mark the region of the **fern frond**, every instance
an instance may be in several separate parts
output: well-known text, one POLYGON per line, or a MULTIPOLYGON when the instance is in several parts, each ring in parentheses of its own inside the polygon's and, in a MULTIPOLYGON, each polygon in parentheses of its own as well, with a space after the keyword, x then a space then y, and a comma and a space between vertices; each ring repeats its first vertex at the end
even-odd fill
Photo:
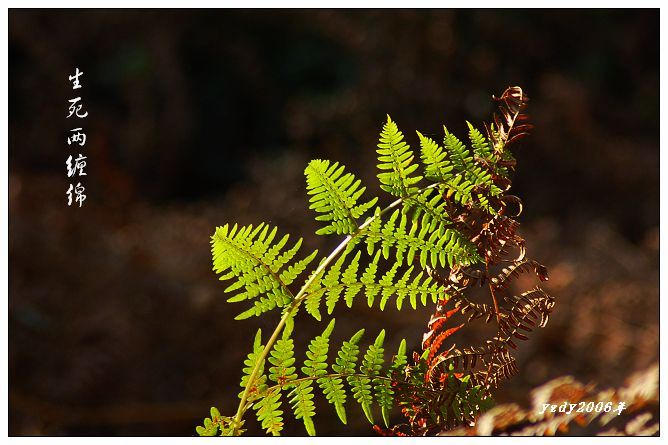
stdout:
POLYGON ((373 423, 372 407, 374 400, 378 403, 385 421, 389 421, 389 411, 393 407, 394 395, 393 382, 397 382, 402 376, 401 368, 406 364, 406 343, 403 339, 388 369, 384 369, 384 348, 385 330, 380 332, 373 343, 366 350, 361 364, 357 365, 360 352, 359 342, 365 330, 360 330, 348 341, 344 341, 337 354, 336 360, 331 366, 333 373, 327 373, 327 358, 329 347, 329 339, 335 324, 333 319, 321 334, 310 340, 304 364, 301 369, 303 377, 297 379, 276 377, 275 375, 291 374, 292 355, 283 351, 291 348, 284 345, 290 334, 282 336, 282 346, 275 348, 279 352, 271 354, 274 359, 281 355, 280 360, 269 360, 275 362, 280 361, 274 368, 270 369, 270 379, 279 383, 263 392, 263 398, 252 406, 258 411, 258 418, 269 433, 279 435, 283 425, 283 413, 280 409, 280 392, 284 389, 290 387, 289 400, 295 418, 302 420, 309 435, 315 435, 315 425, 313 421, 316 411, 314 400, 314 381, 320 387, 329 403, 334 405, 338 416, 343 423, 347 422, 345 406, 347 396, 344 379, 349 383, 353 398, 358 402, 369 421, 373 423))
MULTIPOLYGON (((321 377, 327 374, 327 356, 329 348, 329 338, 336 322, 333 318, 321 335, 316 337, 310 342, 307 353, 307 357, 302 368, 302 372, 307 376, 312 377, 321 377)), ((343 389, 343 381, 339 378, 331 378, 319 378, 317 382, 329 402, 335 405, 335 408, 340 419, 345 424, 347 420, 343 404, 345 403, 346 395, 343 389)))
POLYGON ((354 399, 359 403, 365 415, 372 425, 374 422, 371 407, 374 399, 372 393, 372 378, 378 375, 382 367, 384 361, 383 354, 383 344, 385 331, 381 330, 373 345, 369 346, 364 356, 362 363, 359 368, 361 375, 353 375, 348 377, 348 382, 351 386, 354 399))
MULTIPOLYGON (((263 372, 264 368, 264 360, 260 360, 261 354, 264 347, 261 338, 261 329, 258 330, 254 339, 252 352, 248 354, 247 358, 244 362, 243 375, 240 384, 242 388, 250 387, 248 399, 251 402, 259 397, 261 393, 266 386, 266 377, 263 372), (249 379, 255 366, 259 363, 259 367, 253 382, 249 383, 249 379)), ((239 395, 240 400, 242 398, 243 390, 239 395)))
POLYGON ((318 383, 322 390, 328 402, 334 405, 337 415, 343 424, 347 424, 347 418, 344 404, 346 400, 346 394, 344 387, 343 380, 337 377, 335 378, 323 378, 318 380, 318 383))
POLYGON ((373 344, 369 345, 360 367, 360 372, 369 376, 377 376, 380 372, 384 363, 384 350, 383 345, 385 337, 385 331, 383 328, 378 335, 373 344))
POLYGON ((277 228, 270 229, 269 225, 262 223, 256 227, 252 225, 239 227, 226 225, 217 228, 211 239, 214 271, 222 275, 219 280, 234 280, 224 291, 228 293, 244 289, 226 301, 237 302, 254 299, 255 303, 251 308, 237 315, 236 319, 242 319, 261 314, 277 307, 282 307, 291 302, 294 296, 288 287, 315 257, 318 251, 282 270, 287 263, 291 262, 301 247, 301 238, 290 249, 284 250, 290 235, 284 235, 278 242, 273 243, 277 233, 277 228))
POLYGON ((503 268, 499 274, 495 277, 490 278, 491 284, 497 289, 501 289, 507 287, 511 281, 513 277, 518 277, 521 273, 533 270, 541 281, 547 281, 548 275, 546 267, 534 260, 528 259, 523 259, 523 260, 515 262, 503 268))
POLYGON ((448 202, 442 197, 448 189, 445 184, 437 188, 428 188, 406 199, 403 208, 403 212, 411 214, 413 223, 419 221, 423 224, 429 224, 429 231, 438 231, 441 235, 447 227, 454 226, 448 211, 448 202))
POLYGON ((468 322, 483 317, 485 318, 485 322, 488 323, 496 316, 496 312, 493 306, 483 303, 477 303, 470 300, 464 295, 460 293, 457 293, 451 297, 455 304, 457 309, 461 309, 461 314, 465 316, 468 314, 468 322))
MULTIPOLYGON (((344 299, 349 304, 349 308, 352 303, 353 299, 359 292, 362 289, 363 285, 358 279, 359 260, 362 251, 358 251, 357 253, 344 272, 341 279, 341 284, 345 289, 344 299)), ((329 312, 331 306, 327 308, 329 312)))
MULTIPOLYGON (((465 205, 471 202, 475 196, 480 207, 489 211, 494 211, 485 193, 472 194, 473 189, 477 187, 484 187, 494 196, 500 195, 501 191, 493 182, 492 176, 476 164, 476 159, 461 141, 444 127, 445 133, 444 140, 445 150, 434 141, 418 132, 422 149, 422 158, 425 165, 425 177, 444 184, 448 190, 447 197, 454 197, 455 201, 465 205)), ((486 161, 491 161, 492 151, 481 133, 467 122, 470 129, 469 135, 472 142, 475 156, 486 161)), ((441 212, 427 212, 440 216, 441 212)))
MULTIPOLYGON (((341 269, 345 261, 350 250, 346 249, 339 257, 335 263, 325 272, 321 272, 314 280, 311 285, 312 290, 307 293, 305 297, 305 303, 306 311, 317 320, 321 321, 320 306, 322 298, 325 292, 325 288, 334 288, 339 282, 341 274, 341 269)), ((343 288, 337 286, 336 291, 331 292, 327 299, 328 314, 332 312, 334 306, 339 298, 343 288)))
POLYGON ((455 172, 460 173, 464 173, 471 168, 474 167, 474 159, 469 150, 454 134, 450 133, 444 125, 443 129, 445 134, 443 142, 449 158, 455 172))
POLYGON ((502 192, 502 190, 494 184, 493 178, 489 172, 478 166, 475 166, 468 171, 467 179, 475 186, 479 188, 483 188, 488 195, 492 196, 499 196, 502 192))
POLYGON ((430 224, 426 221, 409 223, 408 217, 397 209, 384 224, 377 218, 369 225, 365 232, 368 254, 373 255, 377 244, 379 244, 384 258, 388 260, 391 249, 395 250, 395 258, 398 263, 402 264, 405 256, 408 264, 412 263, 415 256, 419 254, 419 260, 421 267, 431 266, 432 268, 460 265, 468 266, 480 262, 481 258, 473 244, 463 235, 455 229, 445 229, 443 234, 430 231, 430 224), (395 224, 399 218, 399 225, 395 224))
POLYGON ((290 386, 290 382, 297 379, 295 364, 294 351, 294 344, 293 339, 289 338, 291 332, 285 328, 281 339, 277 341, 271 351, 268 360, 273 366, 269 368, 269 379, 285 388, 290 386))
POLYGON ((279 436, 284 426, 283 415, 283 411, 280 409, 281 405, 281 393, 280 388, 274 388, 266 393, 260 400, 253 405, 253 407, 256 411, 256 416, 262 427, 265 431, 273 436, 279 436))
MULTIPOLYGON (((345 375, 351 375, 355 373, 355 368, 358 358, 359 352, 359 348, 358 344, 365 331, 363 328, 354 334, 348 341, 344 341, 341 347, 337 353, 338 356, 332 366, 333 371, 338 374, 345 375)), ((341 420, 346 423, 345 403, 347 398, 346 392, 343 388, 343 383, 342 379, 337 377, 332 379, 332 388, 325 392, 328 402, 334 404, 338 415, 341 420)))
MULTIPOLYGON (((496 213, 489 203, 488 195, 497 196, 501 194, 502 190, 496 186, 490 173, 479 166, 469 150, 458 138, 444 127, 445 134, 444 139, 444 146, 448 154, 449 159, 454 168, 454 172, 458 174, 446 181, 449 189, 449 196, 454 195, 456 201, 467 205, 475 198, 479 207, 491 213, 496 213), (472 195, 472 191, 477 188, 482 188, 484 191, 472 195)), ((480 133, 470 125, 470 137, 474 146, 474 152, 489 156, 489 147, 480 133)))
POLYGON ((312 380, 305 380, 296 385, 289 395, 291 403, 296 419, 302 419, 307 432, 311 436, 316 436, 316 431, 312 418, 315 414, 315 406, 313 400, 314 399, 312 380))
POLYGON ((419 165, 413 163, 414 155, 408 144, 403 139, 404 137, 402 133, 388 115, 386 123, 381 132, 377 151, 379 164, 377 166, 381 172, 377 175, 381 184, 381 189, 395 196, 401 197, 405 197, 419 190, 415 185, 423 178, 413 174, 419 165))
POLYGON ((379 307, 383 311, 391 296, 395 296, 397 310, 401 310, 404 301, 407 297, 412 308, 416 309, 419 301, 424 306, 430 301, 435 303, 442 291, 440 285, 429 276, 419 271, 416 275, 412 266, 402 273, 399 279, 394 280, 401 263, 396 262, 377 281, 376 278, 381 252, 377 251, 361 275, 359 273, 360 252, 359 250, 346 267, 343 273, 340 273, 345 261, 338 260, 306 298, 307 311, 316 318, 321 316, 318 309, 323 296, 326 300, 327 312, 332 313, 341 296, 345 294, 345 302, 348 307, 352 307, 354 298, 362 292, 367 298, 368 307, 374 306, 376 296, 380 296, 379 307))
POLYGON ((227 416, 221 416, 217 408, 211 407, 210 411, 211 417, 203 419, 204 426, 200 426, 196 427, 196 432, 201 436, 214 436, 219 434, 221 436, 232 436, 242 434, 246 431, 242 428, 245 422, 244 420, 237 420, 236 418, 227 416))
POLYGON ((433 362, 432 369, 449 369, 468 373, 475 385, 481 385, 486 388, 497 387, 501 379, 508 379, 519 372, 514 357, 512 357, 504 340, 495 337, 491 340, 486 340, 483 345, 467 347, 461 349, 453 347, 446 353, 439 356, 433 362))
POLYGON ((335 319, 332 319, 321 335, 317 336, 309 343, 307 352, 306 353, 307 359, 304 361, 304 365, 301 369, 302 373, 308 377, 319 377, 325 374, 328 366, 327 363, 327 358, 329 347, 329 338, 335 326, 335 319))
MULTIPOLYGON (((328 314, 331 314, 343 290, 343 286, 338 286, 340 280, 341 270, 342 267, 347 258, 347 252, 344 252, 327 273, 324 278, 320 283, 322 287, 315 292, 320 293, 320 297, 322 296, 321 289, 323 293, 327 289, 331 290, 327 294, 326 302, 328 314)), ((355 263, 359 260, 359 256, 356 255, 352 262, 355 263)))
POLYGON ((450 162, 445 151, 432 139, 424 136, 418 131, 417 133, 420 140, 421 152, 421 159, 425 167, 425 178, 435 182, 444 182, 451 178, 453 167, 450 162))
POLYGON ((328 222, 328 225, 317 230, 316 234, 352 234, 358 229, 357 220, 376 204, 377 198, 361 204, 356 203, 367 187, 360 187, 361 181, 351 173, 344 173, 345 167, 337 162, 331 163, 326 160, 312 160, 305 169, 307 181, 307 191, 310 196, 310 208, 321 214, 315 220, 328 222))
POLYGON ((477 382, 484 382, 484 381, 480 374, 487 380, 487 385, 497 387, 501 379, 509 379, 513 376, 519 373, 516 360, 507 349, 502 349, 494 355, 491 370, 492 371, 473 374, 477 382))
POLYGON ((446 198, 449 199, 454 199, 454 201, 464 205, 469 204, 472 200, 472 190, 474 189, 475 185, 471 183, 468 179, 465 179, 464 173, 458 173, 445 183, 447 187, 446 198))
POLYGON ((196 432, 201 436, 215 436, 218 434, 219 430, 224 428, 220 413, 218 409, 214 407, 210 407, 210 412, 211 418, 205 418, 203 422, 203 426, 196 426, 196 432))
MULTIPOLYGON (((279 279, 287 286, 293 283, 296 278, 300 275, 313 260, 318 254, 318 250, 316 250, 305 258, 296 262, 296 263, 290 265, 279 275, 279 279)), ((301 238, 298 243, 301 244, 301 238)))
MULTIPOLYGON (((372 307, 375 297, 381 290, 379 286, 375 286, 376 282, 375 279, 377 272, 378 268, 378 264, 380 257, 381 252, 377 251, 371 263, 367 267, 361 278, 361 282, 366 288, 367 302, 369 307, 372 307)), ((347 307, 352 307, 352 298, 346 300, 347 307)))
POLYGON ((312 292, 306 295, 306 299, 304 305, 307 312, 317 320, 321 321, 322 317, 320 311, 320 306, 322 298, 322 292, 316 292, 312 292))
POLYGON ((527 116, 521 112, 527 106, 528 98, 520 87, 516 86, 507 88, 499 98, 493 97, 499 104, 499 112, 494 114, 494 124, 490 125, 486 125, 488 136, 493 146, 495 152, 505 154, 509 152, 506 148, 514 142, 528 135, 528 132, 533 126, 524 122, 527 120, 527 116))
POLYGON ((492 162, 494 154, 493 150, 490 146, 487 140, 478 129, 475 128, 471 123, 467 121, 467 125, 469 129, 469 138, 473 149, 474 155, 488 162, 492 162))
POLYGON ((337 353, 337 357, 335 361, 331 366, 335 373, 346 375, 355 373, 355 367, 358 359, 359 351, 359 346, 358 344, 366 329, 359 329, 348 341, 344 341, 341 347, 337 353))
POLYGON ((537 286, 536 288, 519 295, 508 298, 505 301, 512 301, 513 305, 508 309, 504 308, 501 312, 501 319, 499 323, 499 333, 502 334, 501 340, 514 348, 516 346, 512 340, 513 337, 522 340, 526 340, 529 338, 519 331, 531 332, 536 324, 535 321, 540 319, 539 326, 544 328, 547 323, 551 312, 554 306, 554 299, 537 286))
POLYGON ((426 360, 427 350, 417 359, 415 364, 407 367, 404 382, 400 383, 393 387, 396 393, 395 399, 410 422, 412 435, 428 435, 472 421, 482 411, 490 407, 492 401, 487 391, 482 387, 474 383, 470 375, 463 376, 455 371, 452 366, 443 366, 433 379, 427 376, 428 368, 426 360))
MULTIPOLYGON (((381 288, 380 309, 384 310, 387 300, 395 293, 394 282, 394 278, 400 265, 402 265, 397 261, 381 278, 378 283, 381 288)), ((400 310, 402 298, 400 295, 397 295, 397 306, 400 310)), ((397 282, 398 288, 404 288, 407 280, 402 281, 404 282, 397 282)), ((409 272, 409 274, 412 270, 412 266, 409 272)))
POLYGON ((381 414, 386 427, 389 427, 389 415, 391 410, 394 405, 394 398, 395 392, 392 387, 392 380, 398 381, 403 370, 407 362, 406 351, 406 341, 402 339, 396 354, 393 358, 392 363, 387 372, 387 379, 376 379, 375 384, 376 398, 381 409, 381 414))

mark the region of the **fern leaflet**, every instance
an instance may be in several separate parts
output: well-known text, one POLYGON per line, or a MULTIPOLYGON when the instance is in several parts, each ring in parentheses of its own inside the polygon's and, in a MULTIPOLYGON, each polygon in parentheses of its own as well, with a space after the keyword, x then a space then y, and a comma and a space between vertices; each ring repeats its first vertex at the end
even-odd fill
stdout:
POLYGON ((211 241, 214 271, 221 274, 220 280, 235 280, 226 288, 225 293, 244 289, 226 301, 237 302, 254 299, 255 303, 251 308, 238 315, 235 319, 243 319, 255 315, 259 315, 276 307, 282 307, 291 302, 294 296, 288 287, 315 257, 318 251, 315 251, 305 258, 282 270, 285 265, 292 260, 301 247, 302 241, 301 237, 289 250, 283 250, 290 235, 285 235, 277 243, 272 244, 278 229, 262 223, 255 228, 251 225, 242 227, 225 225, 216 229, 211 241))
POLYGON ((374 206, 378 198, 374 198, 368 202, 357 204, 358 200, 367 188, 360 187, 361 181, 351 173, 344 173, 345 167, 337 162, 331 164, 326 160, 312 160, 305 170, 308 194, 313 196, 310 199, 310 208, 321 214, 315 220, 329 222, 328 226, 318 229, 316 234, 350 234, 356 231, 358 227, 356 220, 365 214, 368 210, 374 206))
POLYGON ((387 122, 384 126, 380 136, 380 142, 377 150, 379 163, 377 167, 382 171, 377 175, 381 184, 381 189, 395 196, 404 197, 411 195, 419 189, 414 186, 423 178, 420 176, 412 176, 419 165, 413 163, 414 155, 408 144, 403 140, 404 136, 388 115, 387 122))
POLYGON ((365 233, 368 255, 373 255, 376 245, 379 244, 384 258, 389 258, 391 250, 395 250, 395 258, 398 263, 402 265, 405 256, 407 264, 411 264, 416 255, 419 255, 419 262, 421 267, 431 266, 432 268, 451 266, 456 264, 469 265, 479 262, 481 258, 473 244, 465 237, 455 229, 445 229, 442 234, 435 231, 430 231, 430 223, 424 220, 412 222, 409 227, 409 218, 397 209, 383 225, 379 217, 373 221, 365 233), (399 220, 398 227, 395 223, 399 220))

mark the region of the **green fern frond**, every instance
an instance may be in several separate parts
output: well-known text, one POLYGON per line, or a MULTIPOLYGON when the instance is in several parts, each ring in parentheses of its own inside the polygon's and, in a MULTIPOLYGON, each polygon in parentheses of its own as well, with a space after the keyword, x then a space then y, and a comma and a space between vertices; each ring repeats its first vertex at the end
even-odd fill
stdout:
POLYGON ((337 415, 343 424, 347 424, 347 418, 345 408, 346 394, 344 387, 343 380, 338 377, 319 378, 317 382, 322 390, 328 402, 334 405, 337 415))
POLYGON ((204 426, 196 426, 196 432, 201 436, 215 436, 218 434, 221 424, 219 420, 220 416, 220 413, 218 409, 214 407, 211 407, 210 412, 211 418, 205 418, 203 422, 204 426))
POLYGON ((391 383, 400 372, 399 368, 406 363, 406 342, 402 339, 397 353, 389 367, 384 369, 384 348, 385 330, 380 331, 373 344, 369 345, 359 366, 358 361, 360 353, 359 343, 364 333, 362 328, 339 348, 335 362, 331 366, 332 373, 328 373, 328 366, 329 339, 336 323, 333 319, 321 334, 310 340, 304 364, 300 369, 304 377, 294 379, 294 360, 292 352, 293 345, 287 333, 276 344, 269 361, 276 366, 270 368, 270 379, 278 385, 264 390, 253 406, 264 429, 274 435, 279 435, 283 427, 283 413, 281 409, 281 391, 289 387, 288 399, 295 418, 302 420, 308 434, 312 436, 316 431, 313 419, 316 414, 314 381, 321 390, 328 402, 334 406, 338 416, 343 423, 347 422, 345 405, 348 395, 344 383, 344 379, 349 384, 353 399, 359 403, 368 420, 373 423, 372 407, 375 401, 381 409, 384 419, 388 419, 394 396, 394 391, 391 383))
MULTIPOLYGON (((335 320, 332 319, 327 326, 321 335, 316 336, 309 344, 304 365, 301 370, 306 377, 321 377, 327 374, 327 354, 329 351, 329 337, 334 329, 335 320)), ((311 436, 315 436, 315 426, 312 419, 315 415, 315 406, 313 402, 313 380, 304 380, 297 385, 292 391, 290 400, 296 419, 302 419, 307 433, 311 436)))
MULTIPOLYGON (((264 347, 261 338, 261 329, 258 329, 254 340, 252 352, 248 354, 247 358, 244 362, 243 375, 240 384, 242 388, 250 387, 248 400, 251 402, 260 396, 261 393, 266 386, 266 377, 263 372, 264 368, 264 360, 260 360, 261 353, 264 347), (249 378, 259 361, 259 369, 253 382, 249 384, 249 378)), ((243 390, 239 395, 240 400, 242 398, 243 390)))
POLYGON ((331 164, 326 160, 312 160, 305 169, 308 194, 312 196, 309 201, 311 203, 310 208, 321 214, 315 220, 330 222, 326 226, 317 230, 316 234, 351 234, 357 230, 358 225, 356 220, 365 214, 377 202, 377 198, 361 204, 356 203, 367 187, 360 187, 361 181, 351 173, 344 173, 345 167, 337 162, 331 164))
POLYGON ((447 151, 449 159, 456 173, 465 173, 470 168, 474 166, 474 159, 467 147, 453 134, 449 132, 445 126, 443 127, 445 134, 443 142, 446 151, 447 151))
MULTIPOLYGON (((495 186, 491 174, 475 164, 474 159, 469 150, 455 135, 451 133, 444 127, 445 135, 444 140, 444 144, 456 172, 460 173, 463 181, 452 184, 450 180, 448 184, 461 198, 457 200, 463 203, 467 203, 471 201, 470 191, 475 187, 483 187, 487 189, 492 196, 497 196, 503 192, 495 186), (461 188, 464 187, 466 191, 461 188)), ((474 128, 470 125, 470 137, 475 150, 481 153, 485 153, 489 156, 490 149, 483 136, 474 128)), ((490 208, 483 203, 483 208, 489 210, 490 208)))
POLYGON ((352 307, 354 298, 362 292, 367 298, 368 307, 373 307, 376 297, 380 295, 379 308, 383 311, 391 296, 396 296, 396 309, 401 310, 404 300, 408 298, 413 309, 417 308, 418 301, 425 306, 428 301, 435 302, 442 291, 440 285, 422 272, 414 273, 414 266, 405 270, 400 278, 394 280, 401 263, 395 262, 389 270, 377 281, 376 277, 381 253, 379 249, 360 277, 359 268, 361 253, 359 250, 341 274, 345 256, 335 263, 315 289, 306 296, 306 303, 307 311, 316 318, 320 316, 319 307, 321 299, 326 298, 327 311, 330 315, 343 294, 347 307, 352 307))
POLYGON ((353 394, 353 398, 359 403, 366 417, 372 425, 374 422, 371 408, 373 401, 371 379, 368 377, 355 374, 347 377, 347 381, 351 387, 351 390, 353 394))
POLYGON ((466 179, 462 173, 458 173, 446 183, 447 189, 446 198, 450 199, 451 197, 454 201, 464 205, 466 205, 472 201, 472 190, 476 186, 466 179))
POLYGON ((388 376, 393 376, 397 374, 402 372, 407 362, 407 357, 406 353, 407 347, 405 339, 402 339, 399 346, 396 354, 393 359, 392 364, 388 372, 388 376))
MULTIPOLYGON (((322 298, 325 289, 331 289, 327 296, 326 300, 327 310, 329 314, 331 314, 343 290, 343 286, 338 286, 342 267, 347 258, 347 252, 344 252, 326 274, 320 285, 321 285, 320 289, 315 290, 313 298, 322 298)), ((353 261, 353 262, 359 259, 357 255, 353 261)))
MULTIPOLYGON (((365 270, 361 278, 361 282, 366 288, 367 303, 369 307, 373 306, 375 296, 381 291, 380 287, 375 285, 376 283, 375 277, 376 277, 381 252, 378 250, 372 260, 365 270)), ((346 300, 347 307, 352 307, 353 300, 351 298, 346 300)))
POLYGON ((320 377, 326 374, 328 365, 327 364, 327 359, 329 347, 329 338, 335 326, 335 319, 332 319, 321 335, 317 336, 309 343, 307 352, 306 353, 307 358, 304 362, 304 365, 301 369, 302 373, 308 377, 320 377))
POLYGON ((502 193, 502 190, 495 186, 492 178, 490 173, 477 166, 468 171, 468 177, 471 182, 476 186, 482 186, 486 188, 492 196, 497 196, 502 193))
POLYGON ((423 177, 414 175, 413 174, 419 165, 413 163, 414 155, 408 144, 403 140, 404 136, 395 123, 387 115, 387 122, 384 126, 380 136, 377 153, 379 164, 376 166, 382 171, 377 175, 381 184, 381 189, 395 196, 402 197, 407 196, 419 190, 415 186, 423 177))
POLYGON ((359 342, 365 331, 365 329, 359 329, 348 341, 344 341, 341 347, 337 353, 337 357, 335 361, 332 365, 333 372, 340 374, 353 374, 355 371, 355 367, 358 359, 359 351, 359 342))
POLYGON ((384 224, 377 218, 369 226, 365 233, 368 253, 372 256, 378 243, 385 259, 389 258, 391 250, 394 250, 397 263, 402 264, 405 257, 408 264, 412 263, 415 256, 419 254, 419 261, 422 268, 428 265, 434 268, 458 265, 472 265, 482 260, 475 247, 464 235, 453 229, 445 229, 442 234, 430 230, 430 222, 414 222, 409 225, 409 218, 399 210, 396 210, 384 224), (399 218, 399 225, 395 224, 399 218))
POLYGON ((256 416, 262 427, 265 431, 273 436, 279 436, 284 426, 283 415, 283 411, 280 409, 281 405, 281 393, 280 388, 274 388, 266 393, 260 400, 253 405, 253 407, 256 411, 256 416))
MULTIPOLYGON (((305 258, 296 262, 296 263, 290 265, 279 275, 279 279, 287 286, 293 283, 298 276, 302 273, 318 254, 318 250, 316 250, 305 258)), ((297 244, 301 245, 301 238, 297 244)))
POLYGON ((359 262, 361 251, 358 251, 356 255, 342 274, 341 284, 345 289, 345 293, 344 298, 346 302, 352 303, 353 299, 363 287, 363 283, 359 282, 358 277, 359 262))
MULTIPOLYGON (((389 427, 389 415, 394 403, 394 391, 391 385, 391 380, 388 378, 375 378, 373 382, 375 397, 379 407, 381 408, 381 414, 385 425, 389 427)), ((379 354, 380 366, 376 367, 378 372, 381 370, 383 361, 383 352, 382 347, 375 353, 379 354)))
POLYGON ((424 136, 418 131, 417 133, 420 140, 421 152, 421 159, 425 167, 425 178, 435 182, 445 182, 452 176, 451 172, 453 168, 447 156, 447 153, 432 139, 424 136))
POLYGON ((411 220, 415 222, 422 219, 421 223, 430 225, 430 231, 437 231, 442 234, 446 228, 453 225, 451 218, 447 211, 448 203, 443 197, 447 189, 445 183, 437 188, 428 188, 406 199, 403 208, 404 213, 411 214, 411 220))
POLYGON ((321 322, 322 318, 320 311, 320 306, 322 298, 322 292, 316 292, 318 291, 307 294, 306 297, 305 303, 304 305, 307 312, 317 320, 321 322))
POLYGON ((480 158, 490 162, 493 160, 494 152, 484 135, 469 122, 467 121, 467 125, 469 129, 469 137, 474 154, 480 158))
POLYGON ((285 265, 292 261, 301 246, 301 238, 289 249, 283 250, 290 235, 285 235, 277 242, 272 244, 277 233, 277 228, 270 229, 269 225, 262 223, 256 227, 252 225, 240 227, 236 225, 218 227, 212 237, 213 270, 222 275, 219 280, 235 280, 224 291, 231 292, 244 289, 226 301, 237 302, 254 299, 255 303, 251 308, 238 315, 235 319, 242 319, 261 314, 277 307, 282 307, 292 301, 294 296, 288 287, 315 257, 318 251, 282 270, 285 265))
POLYGON ((360 372, 369 376, 375 376, 379 375, 384 363, 384 350, 383 345, 385 337, 385 329, 382 329, 372 345, 369 346, 365 354, 360 368, 360 372))
MULTIPOLYGON (((353 374, 355 370, 355 366, 359 352, 359 348, 358 344, 364 333, 364 328, 353 335, 350 340, 344 342, 337 354, 336 362, 332 364, 332 368, 335 373, 342 375, 353 374)), ((337 376, 332 378, 322 378, 317 381, 322 390, 328 402, 334 405, 339 419, 346 425, 347 419, 345 408, 345 404, 347 397, 342 378, 337 376)))
MULTIPOLYGON (((329 338, 333 330, 336 321, 332 319, 321 335, 315 337, 309 344, 306 354, 307 358, 304 362, 302 369, 302 373, 308 377, 323 377, 327 372, 327 358, 329 347, 329 338)), ((292 392, 292 397, 291 401, 296 419, 303 419, 304 424, 308 434, 314 437, 315 433, 315 427, 312 420, 315 414, 315 407, 313 401, 313 380, 306 380, 299 383, 292 392)), ((326 396, 330 395, 333 399, 340 398, 336 391, 336 382, 332 382, 331 386, 323 383, 331 378, 319 378, 318 382, 326 396)))
POLYGON ((373 402, 372 389, 372 383, 376 383, 376 379, 371 379, 379 375, 384 362, 384 351, 383 344, 385 336, 385 331, 383 328, 372 345, 368 347, 358 371, 364 376, 351 376, 348 381, 351 385, 354 398, 360 405, 365 415, 370 423, 374 423, 371 407, 373 402))
POLYGON ((289 395, 294 414, 296 419, 302 419, 307 432, 311 436, 315 436, 316 432, 312 417, 315 416, 315 406, 313 400, 314 396, 313 391, 313 384, 312 380, 305 380, 296 385, 289 395))
POLYGON ((216 407, 210 407, 210 417, 204 419, 203 426, 197 426, 196 429, 197 434, 201 436, 214 436, 218 435, 223 436, 232 436, 235 431, 240 433, 244 431, 242 428, 244 421, 238 422, 233 417, 222 416, 216 407))
MULTIPOLYGON (((394 286, 394 278, 400 265, 402 265, 397 261, 390 269, 386 271, 379 281, 379 286, 381 290, 380 295, 380 309, 383 310, 390 296, 391 296, 396 292, 396 288, 394 286)), ((404 290, 406 283, 397 282, 398 288, 404 290)), ((397 295, 397 307, 400 308, 401 306, 399 295, 397 295)), ((412 271, 412 268, 409 270, 412 271)))
POLYGON ((394 404, 394 391, 391 384, 392 380, 397 381, 407 362, 406 349, 406 340, 401 340, 398 350, 392 361, 391 365, 387 372, 387 379, 376 379, 375 384, 376 398, 381 409, 382 417, 386 427, 389 427, 389 418, 390 412, 394 404))
POLYGON ((294 352, 294 344, 293 339, 289 338, 290 334, 289 329, 285 329, 281 339, 277 341, 271 351, 268 360, 273 366, 269 368, 269 379, 285 388, 289 387, 291 381, 297 379, 295 363, 294 352))

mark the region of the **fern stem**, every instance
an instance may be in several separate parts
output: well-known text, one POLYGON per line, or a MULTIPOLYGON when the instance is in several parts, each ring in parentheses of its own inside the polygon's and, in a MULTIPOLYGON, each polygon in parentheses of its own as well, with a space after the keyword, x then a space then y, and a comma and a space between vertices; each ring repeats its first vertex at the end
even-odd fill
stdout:
POLYGON ((262 351, 249 377, 243 393, 234 419, 233 428, 233 435, 236 435, 242 418, 247 408, 247 402, 250 389, 256 378, 261 365, 265 360, 288 320, 301 303, 306 298, 308 289, 329 264, 346 248, 350 241, 360 235, 375 219, 380 217, 396 207, 406 200, 411 198, 416 195, 425 191, 440 186, 440 181, 418 190, 412 194, 398 198, 378 213, 370 217, 351 234, 346 236, 342 242, 337 246, 309 277, 298 293, 294 298, 290 306, 285 312, 262 351))

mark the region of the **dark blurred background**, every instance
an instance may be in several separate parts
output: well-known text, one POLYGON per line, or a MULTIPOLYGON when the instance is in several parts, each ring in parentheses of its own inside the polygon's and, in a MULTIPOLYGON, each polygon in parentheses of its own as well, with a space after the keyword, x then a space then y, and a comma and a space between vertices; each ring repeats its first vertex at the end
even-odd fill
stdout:
MULTIPOLYGON (((547 265, 552 277, 547 287, 558 301, 549 325, 520 346, 517 356, 521 372, 497 393, 498 402, 523 401, 529 389, 563 373, 603 386, 619 386, 627 375, 658 360, 659 274, 659 10, 442 10, 390 11, 94 10, 9 10, 9 431, 11 435, 191 435, 212 404, 230 415, 236 408, 242 362, 257 327, 273 328, 276 315, 236 323, 232 318, 241 309, 228 304, 210 264, 209 239, 216 225, 267 221, 296 236, 304 236, 306 248, 329 249, 336 240, 317 237, 305 194, 303 167, 313 157, 341 160, 376 192, 374 147, 387 112, 416 147, 415 130, 439 135, 442 124, 464 137, 466 119, 480 126, 493 110, 491 95, 520 84, 531 98, 529 110, 536 130, 518 149, 514 192, 525 200, 521 232, 527 238, 528 254, 547 265), (79 93, 89 114, 81 123, 89 139, 81 151, 68 147, 67 100, 74 97, 68 77, 77 67, 84 72, 79 93), (67 207, 65 159, 76 151, 88 155, 85 202, 82 208, 67 207)), ((337 310, 336 342, 364 325, 371 336, 384 325, 393 349, 402 336, 416 349, 431 310, 371 312, 360 304, 351 310, 337 310)), ((352 426, 343 428, 330 407, 322 407, 315 423, 321 435, 372 434, 359 415, 350 415, 352 426)), ((299 346, 324 326, 301 317, 299 346)), ((293 419, 286 433, 305 434, 293 419)), ((249 421, 250 433, 260 433, 254 421, 249 421)))

